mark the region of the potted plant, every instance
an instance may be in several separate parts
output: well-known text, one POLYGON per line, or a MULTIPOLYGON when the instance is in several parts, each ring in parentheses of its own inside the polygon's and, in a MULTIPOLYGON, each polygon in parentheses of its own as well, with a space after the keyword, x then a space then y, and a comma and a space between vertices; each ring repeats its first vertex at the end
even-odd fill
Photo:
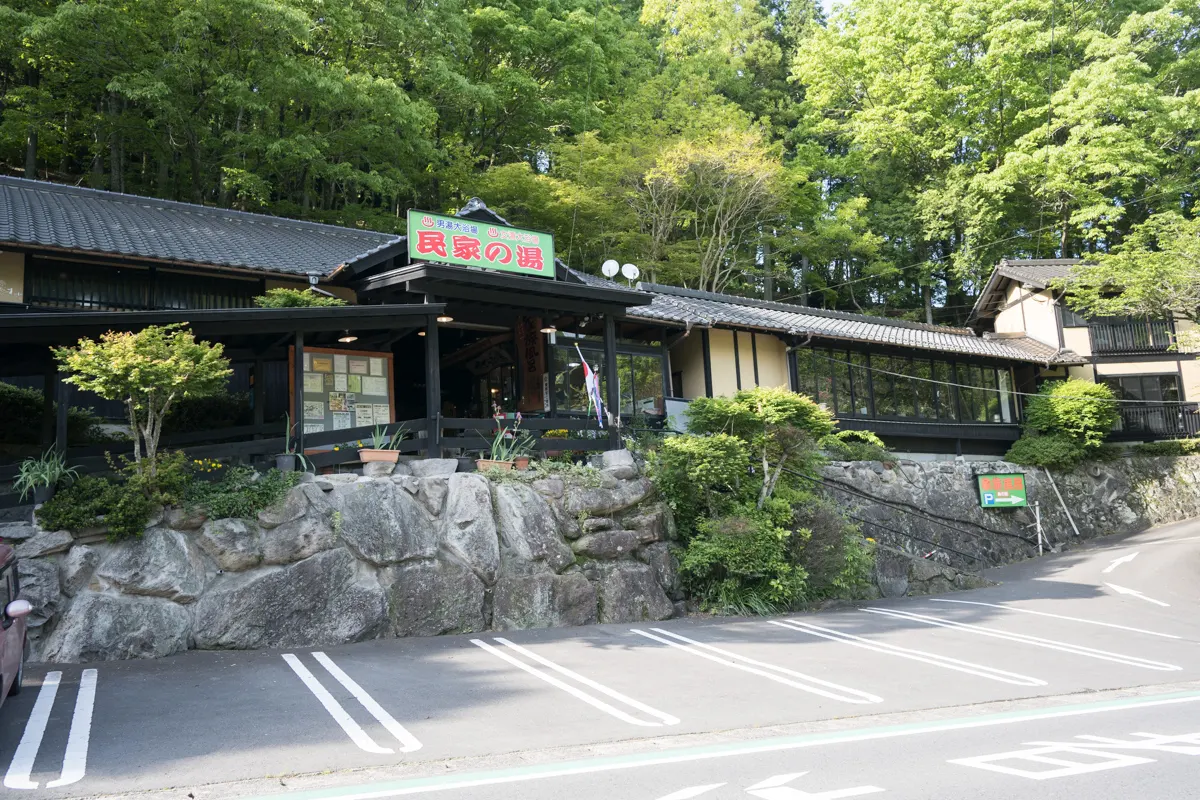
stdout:
POLYGON ((360 448, 358 452, 361 462, 380 462, 397 463, 399 455, 399 445, 407 432, 404 426, 399 426, 393 434, 388 435, 386 426, 376 426, 371 438, 371 448, 360 448))
POLYGON ((298 442, 292 438, 294 427, 290 421, 290 415, 285 414, 285 444, 284 451, 275 457, 276 469, 282 472, 294 472, 298 461, 304 471, 308 469, 308 462, 302 453, 298 452, 298 442))
POLYGON ((477 468, 482 471, 488 469, 512 470, 516 458, 523 457, 527 466, 529 452, 532 448, 532 439, 528 433, 520 430, 522 419, 521 413, 517 412, 515 423, 511 428, 501 424, 503 418, 497 408, 494 418, 497 428, 490 444, 489 458, 476 460, 477 468))
POLYGON ((77 469, 66 466, 64 456, 51 448, 37 458, 28 458, 20 464, 18 474, 12 485, 23 501, 31 492, 35 503, 39 505, 48 501, 53 496, 57 483, 66 478, 73 479, 77 477, 77 469))

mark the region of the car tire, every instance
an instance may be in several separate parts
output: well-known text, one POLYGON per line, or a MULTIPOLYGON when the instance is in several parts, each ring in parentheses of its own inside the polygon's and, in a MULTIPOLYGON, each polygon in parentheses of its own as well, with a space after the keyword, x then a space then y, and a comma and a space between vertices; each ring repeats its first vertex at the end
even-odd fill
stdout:
POLYGON ((15 679, 9 689, 8 696, 14 696, 19 695, 22 689, 23 679, 24 664, 27 659, 29 648, 27 641, 23 647, 21 660, 18 668, 18 672, 15 679))

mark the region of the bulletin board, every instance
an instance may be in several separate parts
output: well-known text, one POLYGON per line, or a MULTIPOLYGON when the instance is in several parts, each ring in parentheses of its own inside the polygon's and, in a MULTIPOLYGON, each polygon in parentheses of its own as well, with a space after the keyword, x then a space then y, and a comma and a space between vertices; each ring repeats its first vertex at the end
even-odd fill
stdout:
MULTIPOLYGON (((303 401, 303 419, 295 422, 302 423, 304 434, 389 424, 394 421, 393 358, 392 353, 311 347, 303 349, 303 372, 299 386, 303 401)), ((289 378, 290 408, 294 408, 297 388, 294 347, 289 347, 289 378)))

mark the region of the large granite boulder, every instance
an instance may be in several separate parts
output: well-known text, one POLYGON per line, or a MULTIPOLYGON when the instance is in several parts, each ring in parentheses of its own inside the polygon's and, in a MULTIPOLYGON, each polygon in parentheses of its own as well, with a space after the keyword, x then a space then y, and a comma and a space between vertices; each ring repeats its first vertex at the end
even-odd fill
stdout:
POLYGON ((666 620, 674 615, 674 606, 657 581, 654 570, 648 565, 635 562, 620 562, 603 567, 599 587, 599 621, 605 623, 621 623, 666 620))
POLYGON ((632 507, 646 500, 653 492, 653 485, 646 477, 629 480, 619 480, 607 473, 601 473, 602 484, 598 487, 574 486, 565 496, 567 511, 574 515, 583 514, 598 516, 610 515, 632 507))
POLYGON ((30 559, 67 551, 73 543, 74 537, 67 531, 41 531, 19 542, 14 549, 18 559, 30 559))
POLYGON ((77 544, 62 558, 58 565, 59 579, 59 584, 63 593, 68 596, 74 596, 86 587, 101 559, 101 554, 96 548, 77 544))
POLYGON ((580 571, 572 571, 558 575, 543 569, 524 572, 502 571, 493 594, 493 629, 500 630, 573 626, 592 624, 597 621, 597 597, 595 588, 580 571))
POLYGON ((337 536, 332 524, 332 512, 325 514, 310 508, 309 513, 262 532, 263 564, 280 565, 293 563, 333 548, 338 544, 337 536))
POLYGON ((450 633, 463 633, 485 630, 484 608, 486 591, 484 584, 470 568, 449 560, 411 562, 382 570, 380 580, 388 596, 389 629, 392 636, 429 636, 450 633))
POLYGON ((457 458, 427 458, 407 462, 412 475, 418 478, 422 478, 455 474, 458 466, 457 458))
POLYGON ((289 566, 224 576, 211 586, 195 607, 195 639, 197 647, 208 649, 236 649, 328 646, 373 638, 384 629, 387 611, 385 594, 371 569, 360 563, 344 547, 318 554, 289 566))
POLYGON ((603 559, 615 559, 631 556, 640 543, 640 538, 637 532, 625 530, 601 530, 594 533, 589 533, 574 541, 571 546, 574 552, 580 556, 603 559))
POLYGON ((417 498, 388 480, 365 480, 336 489, 337 511, 340 515, 340 538, 358 558, 378 566, 385 566, 410 560, 433 558, 437 549, 437 529, 417 498))
POLYGON ((441 545, 470 568, 486 585, 494 584, 500 563, 500 553, 497 527, 492 505, 490 485, 486 478, 476 473, 457 473, 450 476, 447 483, 447 496, 441 529, 441 545))
POLYGON ((58 567, 53 558, 18 560, 18 573, 21 591, 20 596, 31 603, 33 610, 26 620, 27 625, 32 628, 41 627, 58 611, 62 597, 58 575, 58 567))
POLYGON ((641 548, 637 553, 637 558, 650 567, 654 574, 656 581, 671 600, 676 601, 683 600, 685 595, 680 577, 678 560, 671 546, 664 542, 657 542, 641 548))
POLYGON ((240 519, 222 519, 207 521, 195 536, 195 540, 199 547, 213 559, 221 570, 235 572, 251 569, 262 563, 263 557, 262 535, 256 523, 240 519))
POLYGON ((125 594, 168 598, 183 603, 190 603, 200 596, 207 583, 207 568, 198 549, 186 534, 163 528, 155 528, 146 531, 142 537, 126 540, 117 545, 96 571, 97 576, 117 587, 125 594))
POLYGON ((187 650, 192 617, 187 609, 167 599, 101 594, 88 591, 77 595, 42 648, 42 659, 49 662, 64 662, 73 663, 161 657, 187 650))
POLYGON ((528 485, 515 483, 497 485, 495 492, 497 517, 499 521, 499 533, 506 551, 505 556, 520 562, 543 562, 557 573, 574 563, 574 554, 559 534, 555 524, 554 516, 545 498, 528 485))
POLYGON ((627 449, 605 451, 601 455, 601 469, 606 473, 618 479, 626 480, 638 477, 639 471, 633 454, 627 449))

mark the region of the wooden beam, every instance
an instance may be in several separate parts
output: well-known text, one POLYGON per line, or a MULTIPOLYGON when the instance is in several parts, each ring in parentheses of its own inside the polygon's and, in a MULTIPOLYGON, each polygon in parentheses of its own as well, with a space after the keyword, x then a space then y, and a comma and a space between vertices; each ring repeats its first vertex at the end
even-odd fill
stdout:
POLYGON ((425 350, 426 399, 427 435, 427 453, 429 458, 441 458, 443 454, 441 442, 441 397, 440 376, 439 331, 436 315, 430 314, 426 321, 425 350))
POLYGON ((621 443, 619 426, 620 422, 620 399, 618 377, 616 343, 616 320, 612 314, 604 314, 604 339, 605 371, 607 396, 605 400, 609 413, 609 443, 612 449, 619 449, 621 443))
POLYGON ((294 425, 296 452, 303 453, 304 443, 303 395, 304 365, 304 331, 296 331, 295 338, 293 368, 294 377, 293 388, 292 421, 294 425))

